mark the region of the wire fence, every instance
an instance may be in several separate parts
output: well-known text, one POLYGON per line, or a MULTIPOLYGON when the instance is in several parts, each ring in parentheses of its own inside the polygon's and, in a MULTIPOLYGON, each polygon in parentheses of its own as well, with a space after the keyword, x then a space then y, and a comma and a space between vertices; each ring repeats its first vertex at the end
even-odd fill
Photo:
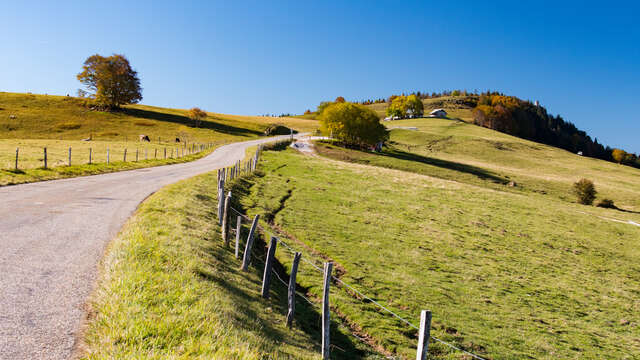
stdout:
POLYGON ((85 142, 77 141, 71 145, 62 141, 50 141, 45 147, 33 141, 27 141, 12 149, 0 143, 0 168, 10 171, 18 172, 31 169, 50 169, 56 167, 104 164, 140 162, 150 160, 158 160, 179 159, 191 155, 197 154, 221 144, 221 142, 203 143, 179 143, 172 145, 153 144, 141 140, 139 146, 134 145, 130 147, 106 142, 85 142))
MULTIPOLYGON (((225 227, 228 221, 222 217, 228 217, 227 211, 223 211, 225 199, 227 199, 226 207, 230 214, 232 211, 238 217, 242 218, 248 223, 252 223, 252 230, 260 231, 264 234, 268 233, 277 234, 277 242, 283 246, 295 256, 296 253, 303 253, 287 243, 289 238, 274 230, 265 228, 259 224, 257 215, 253 220, 239 210, 233 207, 228 204, 230 196, 224 197, 224 182, 243 175, 241 163, 239 162, 232 168, 219 172, 218 176, 219 212, 220 222, 223 226, 223 238, 225 235, 225 227), (282 241, 285 237, 287 241, 282 241)), ((425 329, 422 320, 420 328, 393 310, 377 301, 372 297, 367 295, 362 291, 334 275, 330 275, 330 279, 342 287, 350 298, 354 298, 363 302, 373 304, 379 309, 395 318, 409 327, 418 331, 421 335, 425 329)), ((439 338, 431 335, 429 329, 426 330, 427 339, 430 339, 454 350, 460 352, 477 360, 486 360, 485 358, 439 338)), ((321 268, 316 262, 318 256, 312 255, 309 259, 308 255, 300 258, 307 264, 317 273, 327 275, 326 269, 321 268)), ((254 170, 259 159, 261 148, 260 146, 255 154, 244 168, 250 172, 254 170)), ((321 310, 319 305, 304 295, 295 290, 295 295, 303 299, 312 306, 321 310)), ((353 333, 352 329, 348 329, 341 324, 340 326, 348 330, 346 332, 353 336, 358 340, 369 345, 373 345, 369 341, 353 333)), ((278 273, 275 269, 271 268, 271 272, 279 282, 286 286, 290 286, 278 273)), ((427 346, 425 346, 423 355, 420 355, 420 349, 422 341, 420 341, 418 347, 418 358, 425 358, 427 346)), ((429 311, 428 327, 430 327, 430 320, 431 316, 429 311)), ((267 269, 266 259, 261 261, 265 264, 265 269, 267 269)), ((325 259, 320 259, 320 263, 323 263, 325 259)), ((252 259, 256 254, 251 254, 252 259)), ((253 236, 250 231, 249 237, 253 236)))

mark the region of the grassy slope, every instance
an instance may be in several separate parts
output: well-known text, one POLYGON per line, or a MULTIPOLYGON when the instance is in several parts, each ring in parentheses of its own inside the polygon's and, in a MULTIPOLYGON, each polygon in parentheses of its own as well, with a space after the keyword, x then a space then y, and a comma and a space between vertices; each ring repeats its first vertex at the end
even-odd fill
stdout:
MULTIPOLYGON (((434 335, 495 359, 532 358, 630 359, 640 356, 640 302, 640 267, 640 229, 631 225, 612 222, 597 217, 620 218, 620 211, 581 206, 543 194, 509 192, 388 169, 310 158, 287 151, 282 153, 264 152, 264 176, 253 180, 250 195, 241 200, 249 212, 271 214, 276 224, 308 246, 335 260, 345 271, 342 277, 417 324, 420 309, 431 309, 434 314, 434 335)), ((344 292, 336 292, 333 299, 339 310, 385 347, 409 358, 414 356, 415 331, 368 305, 348 298, 344 292)), ((297 279, 313 293, 319 293, 320 278, 308 266, 297 279)), ((449 353, 443 346, 435 345, 433 358, 464 358, 458 353, 449 353)), ((290 254, 280 251, 278 257, 284 264, 290 260, 290 254)), ((640 222, 640 215, 629 214, 636 222, 640 222)))
MULTIPOLYGON (((239 272, 240 261, 234 258, 232 250, 224 248, 215 219, 215 174, 206 174, 166 187, 145 201, 109 248, 103 262, 104 271, 91 304, 93 315, 89 322, 82 348, 87 359, 118 358, 289 359, 317 359, 319 352, 318 311, 298 301, 296 323, 293 331, 287 330, 284 323, 286 310, 286 288, 274 280, 271 299, 265 302, 260 296, 262 268, 258 260, 254 261, 248 273, 239 272)), ((369 352, 365 349, 359 349, 345 333, 336 331, 332 335, 336 345, 345 351, 337 354, 340 359, 364 358, 369 352)), ((258 257, 264 257, 264 242, 259 241, 254 251, 258 257)))
POLYGON ((591 179, 599 192, 599 198, 611 198, 619 206, 631 211, 640 211, 640 170, 592 158, 582 157, 557 148, 525 140, 459 121, 443 119, 414 119, 385 122, 388 127, 392 128, 389 147, 384 150, 381 156, 361 151, 347 151, 330 147, 320 148, 324 154, 340 159, 399 169, 502 190, 523 193, 540 193, 568 201, 576 201, 570 190, 573 183, 581 178, 591 179), (419 130, 393 129, 395 127, 417 127, 419 130), (505 185, 513 180, 518 185, 512 189, 505 185))
POLYGON ((114 113, 91 111, 81 105, 83 100, 71 97, 7 93, 0 92, 0 185, 99 173, 175 162, 175 160, 142 162, 136 164, 122 163, 124 150, 128 149, 128 161, 134 161, 136 149, 142 161, 145 151, 151 159, 158 149, 158 158, 163 158, 166 147, 170 156, 172 150, 180 146, 174 142, 176 136, 189 143, 211 143, 220 144, 259 137, 268 125, 275 122, 283 123, 300 131, 309 131, 315 129, 317 122, 308 120, 288 118, 272 118, 215 114, 211 112, 200 128, 193 128, 185 110, 163 108, 141 105, 128 106, 121 112, 114 113), (110 159, 114 164, 87 165, 89 157, 89 148, 93 149, 93 163, 106 163, 106 149, 110 148, 110 159), (43 147, 47 147, 49 167, 64 166, 51 170, 37 169, 43 166, 43 147), (25 171, 16 173, 9 171, 15 169, 15 148, 19 148, 19 169, 25 171), (142 143, 137 140, 140 134, 150 135, 152 143, 142 143), (67 169, 69 147, 72 147, 72 167, 67 169), (94 141, 88 142, 79 141, 91 136, 94 141))

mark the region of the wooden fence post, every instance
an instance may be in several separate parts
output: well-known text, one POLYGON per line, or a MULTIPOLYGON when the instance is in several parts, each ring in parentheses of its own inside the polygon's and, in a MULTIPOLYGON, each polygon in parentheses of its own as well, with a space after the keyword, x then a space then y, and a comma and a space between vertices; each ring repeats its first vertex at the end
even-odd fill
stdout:
POLYGON ((241 230, 242 216, 238 215, 237 218, 236 232, 235 243, 235 258, 237 259, 239 256, 239 245, 241 233, 241 230))
POLYGON ((272 275, 271 275, 276 248, 277 248, 278 238, 272 235, 270 242, 265 263, 264 271, 263 275, 262 294, 262 298, 268 299, 270 294, 269 294, 271 279, 272 275))
POLYGON ((331 273, 332 271, 333 263, 327 261, 324 265, 324 278, 323 297, 322 320, 322 356, 323 360, 330 360, 330 310, 329 301, 331 273))
POLYGON ((126 162, 127 149, 125 148, 124 150, 123 161, 126 162))
POLYGON ((173 153, 174 155, 174 150, 172 147, 171 152, 171 157, 172 159, 174 157, 173 153))
POLYGON ((68 154, 68 166, 71 166, 71 155, 72 149, 73 148, 69 147, 68 154))
POLYGON ((92 148, 89 148, 89 164, 92 164, 92 148))
POLYGON ((19 152, 19 148, 16 148, 15 165, 15 169, 17 172, 18 168, 18 164, 19 152))
POLYGON ((167 150, 165 146, 164 151, 164 158, 166 161, 167 155, 167 150))
POLYGON ((243 256, 243 261, 241 269, 243 271, 247 271, 250 261, 251 252, 254 240, 254 236, 257 226, 259 219, 259 214, 254 217, 247 239, 243 256))
POLYGON ((157 159, 157 149, 158 148, 154 149, 154 159, 157 159))
POLYGON ((44 169, 47 169, 47 149, 48 148, 44 147, 44 169))
POLYGON ((227 196, 224 200, 224 206, 222 224, 222 235, 225 246, 226 247, 228 246, 229 240, 228 242, 229 223, 228 218, 229 220, 230 204, 232 195, 231 191, 229 191, 227 196))
POLYGON ((299 262, 302 254, 299 252, 295 252, 294 256, 288 287, 288 311, 287 315, 286 322, 287 327, 291 328, 293 322, 295 311, 295 299, 296 279, 299 262))
POLYGON ((223 215, 225 199, 224 192, 224 188, 220 188, 218 191, 218 218, 219 226, 222 226, 223 215))
POLYGON ((110 157, 109 148, 107 148, 107 163, 108 165, 110 161, 110 157))
POLYGON ((421 315, 419 335, 419 340, 417 350, 416 360, 426 360, 428 351, 428 345, 430 338, 430 331, 432 316, 431 311, 427 310, 422 310, 421 315))
POLYGON ((134 161, 138 162, 139 158, 139 152, 137 148, 136 151, 136 160, 134 161))

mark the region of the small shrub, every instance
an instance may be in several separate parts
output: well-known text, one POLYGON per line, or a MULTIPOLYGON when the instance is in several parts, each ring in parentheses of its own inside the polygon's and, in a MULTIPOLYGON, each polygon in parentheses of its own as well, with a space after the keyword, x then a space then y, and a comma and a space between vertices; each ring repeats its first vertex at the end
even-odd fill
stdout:
POLYGON ((597 207, 608 208, 613 209, 617 209, 617 207, 615 205, 613 200, 609 199, 602 199, 597 205, 597 207))
POLYGON ((578 202, 585 205, 592 205, 597 193, 594 186, 593 182, 584 178, 573 184, 574 192, 578 198, 578 202))
MULTIPOLYGON (((291 129, 281 124, 271 124, 265 129, 264 134, 268 136, 279 135, 287 135, 291 134, 291 129)), ((298 133, 294 129, 293 134, 298 133)))

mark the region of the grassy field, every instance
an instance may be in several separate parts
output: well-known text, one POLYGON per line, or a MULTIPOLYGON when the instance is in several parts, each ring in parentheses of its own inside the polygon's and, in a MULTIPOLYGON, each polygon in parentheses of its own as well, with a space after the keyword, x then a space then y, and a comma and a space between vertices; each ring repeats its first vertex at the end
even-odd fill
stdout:
MULTIPOLYGON (((434 336, 492 359, 534 358, 541 359, 632 359, 640 357, 640 227, 608 220, 626 218, 640 223, 640 215, 581 205, 536 192, 501 191, 479 183, 466 183, 464 171, 459 171, 463 181, 451 181, 416 173, 308 157, 287 150, 283 152, 263 152, 260 175, 245 181, 240 202, 249 214, 259 213, 276 228, 288 234, 294 247, 303 251, 303 256, 320 264, 322 256, 336 261, 341 278, 417 325, 422 308, 434 311, 434 336)), ((405 358, 415 357, 416 331, 366 302, 358 301, 336 286, 331 298, 336 310, 379 345, 405 358)), ((297 279, 312 295, 320 293, 320 275, 305 262, 297 279)), ((436 343, 430 353, 433 359, 468 359, 463 354, 436 343)), ((281 248, 276 256, 288 268, 292 254, 281 248)))
MULTIPOLYGON (((85 359, 161 359, 172 358, 229 359, 320 359, 319 312, 301 300, 297 303, 294 330, 288 330, 285 325, 286 303, 286 289, 274 277, 271 298, 264 301, 260 296, 264 242, 260 238, 254 250, 256 256, 248 273, 239 271, 240 261, 235 258, 232 250, 223 246, 215 217, 216 201, 216 174, 205 174, 164 188, 144 202, 116 239, 110 244, 102 264, 103 272, 91 303, 91 315, 80 351, 85 359)), ((334 323, 333 341, 338 350, 334 350, 334 359, 354 359, 377 358, 373 353, 334 323)))
POLYGON ((599 194, 598 199, 610 198, 620 207, 629 211, 640 212, 640 170, 613 163, 576 155, 560 149, 522 139, 463 122, 445 119, 414 119, 384 122, 391 130, 389 146, 379 155, 329 146, 319 146, 320 153, 338 159, 408 171, 510 192, 543 194, 567 201, 576 201, 571 191, 572 184, 581 178, 587 178, 593 181, 599 194), (507 186, 510 181, 515 181, 516 187, 507 186), (414 127, 418 130, 407 130, 400 127, 414 127))
POLYGON ((108 112, 92 111, 85 107, 82 99, 71 97, 0 92, 0 185, 90 174, 171 163, 176 160, 164 160, 164 149, 167 148, 169 158, 172 150, 195 143, 206 144, 220 144, 258 138, 270 124, 281 123, 302 132, 313 131, 317 126, 317 121, 292 118, 277 118, 229 115, 211 113, 199 128, 192 127, 192 122, 186 115, 186 110, 161 108, 143 105, 128 106, 118 112, 108 112), (128 152, 127 161, 135 161, 135 150, 139 149, 139 159, 143 160, 146 152, 148 159, 154 158, 156 149, 161 159, 133 164, 122 162, 125 148, 128 152), (48 165, 53 170, 43 170, 43 147, 47 147, 48 165), (68 166, 68 147, 72 148, 72 168, 54 168, 58 166, 68 166), (123 163, 106 165, 106 148, 110 148, 110 161, 123 163), (15 152, 19 149, 19 172, 15 173, 15 152), (138 142, 140 134, 149 135, 151 142, 138 142), (104 164, 89 166, 89 147, 93 151, 92 162, 104 164), (92 141, 80 141, 89 137, 92 141), (174 141, 180 137, 180 144, 174 141))

